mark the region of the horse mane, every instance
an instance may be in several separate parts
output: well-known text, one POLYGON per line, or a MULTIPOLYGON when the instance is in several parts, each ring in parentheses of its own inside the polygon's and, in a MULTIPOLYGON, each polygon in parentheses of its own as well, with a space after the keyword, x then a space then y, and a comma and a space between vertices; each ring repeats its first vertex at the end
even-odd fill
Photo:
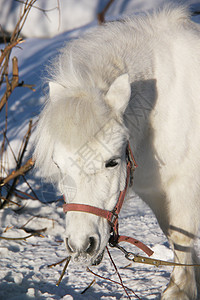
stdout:
MULTIPOLYGON (((127 61, 127 57, 121 53, 126 53, 125 49, 134 45, 135 52, 148 42, 155 33, 159 30, 161 35, 163 28, 174 29, 174 23, 178 23, 183 24, 188 15, 184 7, 174 8, 174 5, 166 5, 164 9, 156 11, 152 15, 148 14, 139 16, 129 17, 117 22, 111 22, 90 31, 78 39, 73 40, 67 43, 67 46, 60 50, 60 54, 53 60, 51 65, 47 69, 49 75, 48 82, 52 81, 58 83, 62 88, 57 99, 51 99, 47 96, 47 101, 39 120, 35 135, 36 135, 34 157, 36 161, 36 166, 40 169, 43 176, 47 178, 52 176, 52 174, 57 173, 56 167, 52 163, 52 159, 54 144, 58 141, 66 145, 69 149, 76 149, 85 143, 100 130, 101 127, 113 116, 110 108, 104 100, 104 98, 112 82, 121 74, 128 72, 127 61)), ((140 69, 140 65, 138 65, 138 55, 131 63, 136 66, 140 69)), ((136 74, 129 74, 131 81, 136 74)), ((136 67, 134 72, 137 73, 136 67)))

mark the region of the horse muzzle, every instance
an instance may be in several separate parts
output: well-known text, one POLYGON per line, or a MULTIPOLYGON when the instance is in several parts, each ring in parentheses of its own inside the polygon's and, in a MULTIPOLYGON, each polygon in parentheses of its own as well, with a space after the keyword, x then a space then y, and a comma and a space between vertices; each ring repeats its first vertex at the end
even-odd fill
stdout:
POLYGON ((100 247, 100 240, 98 236, 99 235, 96 235, 87 237, 81 239, 74 236, 72 240, 72 237, 68 237, 65 239, 65 243, 67 250, 67 251, 72 257, 74 261, 80 263, 90 265, 98 265, 101 261, 103 257, 104 249, 103 251, 99 251, 100 247))

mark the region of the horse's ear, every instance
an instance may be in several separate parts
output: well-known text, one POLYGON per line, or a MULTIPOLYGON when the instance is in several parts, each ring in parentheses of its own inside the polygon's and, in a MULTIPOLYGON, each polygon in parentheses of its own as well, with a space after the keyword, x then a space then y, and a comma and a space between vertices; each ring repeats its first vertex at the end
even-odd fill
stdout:
POLYGON ((54 100, 55 99, 65 90, 65 87, 64 87, 58 83, 56 82, 52 82, 54 81, 50 82, 49 83, 49 92, 50 98, 54 100))
POLYGON ((123 114, 128 104, 130 98, 131 92, 131 88, 129 80, 129 75, 127 74, 123 74, 115 79, 113 83, 111 85, 106 95, 106 100, 110 107, 111 106, 117 113, 122 114, 123 114))

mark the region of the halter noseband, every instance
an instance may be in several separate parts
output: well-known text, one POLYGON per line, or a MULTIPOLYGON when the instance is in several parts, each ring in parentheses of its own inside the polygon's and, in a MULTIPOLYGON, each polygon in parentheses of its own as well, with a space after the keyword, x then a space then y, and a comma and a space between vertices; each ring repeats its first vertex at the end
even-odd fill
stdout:
POLYGON ((127 191, 129 184, 132 184, 133 174, 137 166, 132 152, 128 141, 126 157, 127 163, 127 171, 126 182, 124 190, 120 192, 120 194, 117 203, 112 211, 107 210, 103 209, 93 206, 83 204, 71 203, 63 205, 63 211, 66 213, 70 211, 76 211, 89 213, 105 218, 108 222, 111 227, 111 234, 109 242, 112 247, 116 246, 120 242, 125 241, 135 245, 144 251, 147 255, 151 256, 154 252, 141 242, 133 238, 125 236, 120 236, 118 232, 118 216, 124 201, 127 191))

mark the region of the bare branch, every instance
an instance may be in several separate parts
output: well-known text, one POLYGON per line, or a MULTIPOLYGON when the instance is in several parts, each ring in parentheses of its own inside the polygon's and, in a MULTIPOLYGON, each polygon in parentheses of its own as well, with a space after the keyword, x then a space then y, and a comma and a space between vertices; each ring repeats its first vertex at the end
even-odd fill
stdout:
POLYGON ((9 51, 13 49, 12 48, 19 44, 25 42, 21 39, 23 38, 18 38, 17 40, 12 42, 13 43, 9 43, 2 51, 1 49, 0 65, 1 65, 4 59, 9 51))
POLYGON ((24 175, 26 173, 34 166, 34 163, 31 157, 26 163, 17 170, 12 172, 12 173, 2 180, 2 183, 0 185, 1 187, 8 183, 10 180, 15 179, 15 178, 21 176, 19 175, 24 175))
MULTIPOLYGON (((36 236, 44 238, 44 236, 40 233, 46 231, 46 228, 42 228, 44 229, 36 230, 30 230, 32 232, 30 235, 24 237, 20 237, 16 238, 6 237, 0 236, 0 239, 6 240, 10 240, 15 241, 25 240, 31 237, 36 236)), ((28 229, 24 229, 23 227, 23 230, 27 231, 25 232, 29 231, 28 229)))
POLYGON ((33 234, 23 237, 17 238, 4 237, 0 236, 0 239, 7 240, 17 241, 20 240, 25 240, 35 235, 33 234))
POLYGON ((0 106, 0 111, 2 110, 8 99, 13 91, 18 85, 19 81, 18 68, 18 61, 16 57, 15 56, 12 60, 13 70, 13 75, 11 83, 7 82, 7 89, 2 98, 1 97, 0 106))
POLYGON ((65 261, 69 259, 67 258, 69 257, 65 258, 62 260, 56 263, 54 263, 50 265, 48 265, 48 268, 51 268, 61 264, 65 261))
POLYGON ((105 15, 108 10, 114 1, 115 0, 109 0, 107 4, 103 10, 99 13, 98 13, 97 17, 98 19, 99 25, 103 25, 101 24, 105 23, 105 15))
POLYGON ((83 294, 95 283, 96 283, 96 281, 94 278, 91 283, 80 293, 83 294))
POLYGON ((68 256, 67 260, 62 272, 60 277, 57 283, 56 282, 56 286, 60 286, 59 285, 64 275, 66 270, 71 258, 71 256, 68 256))

